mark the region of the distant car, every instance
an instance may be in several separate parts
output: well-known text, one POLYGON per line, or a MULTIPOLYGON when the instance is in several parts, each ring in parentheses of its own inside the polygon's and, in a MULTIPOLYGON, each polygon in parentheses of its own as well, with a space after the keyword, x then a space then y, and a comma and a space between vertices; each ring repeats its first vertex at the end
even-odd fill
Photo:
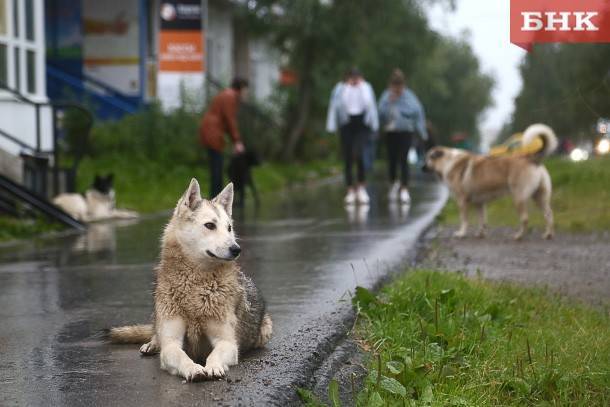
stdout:
POLYGON ((505 156, 528 155, 532 155, 543 149, 544 145, 542 138, 538 137, 526 145, 522 143, 523 133, 515 133, 504 142, 491 148, 489 152, 489 156, 505 156))

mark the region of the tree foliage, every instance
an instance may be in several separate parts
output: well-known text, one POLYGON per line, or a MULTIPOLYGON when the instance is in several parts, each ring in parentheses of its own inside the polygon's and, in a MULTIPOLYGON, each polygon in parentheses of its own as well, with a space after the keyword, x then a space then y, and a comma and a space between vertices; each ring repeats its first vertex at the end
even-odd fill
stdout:
POLYGON ((400 67, 406 74, 410 85, 421 98, 429 118, 440 131, 440 141, 447 141, 453 131, 464 131, 476 136, 478 115, 491 103, 490 95, 494 80, 481 72, 477 59, 465 41, 444 38, 432 30, 423 11, 423 1, 411 0, 249 0, 242 7, 244 23, 251 30, 268 36, 286 57, 287 65, 298 74, 298 84, 281 89, 286 94, 284 147, 282 156, 287 159, 303 154, 307 145, 324 136, 324 119, 331 89, 350 66, 358 66, 373 86, 378 97, 386 86, 388 77, 393 68, 400 67))
POLYGON ((597 119, 610 116, 610 44, 548 44, 536 46, 525 58, 520 68, 523 84, 522 89, 515 101, 515 109, 511 127, 511 131, 521 131, 533 122, 544 122, 553 127, 559 136, 578 140, 592 137, 595 133, 594 129, 597 119))

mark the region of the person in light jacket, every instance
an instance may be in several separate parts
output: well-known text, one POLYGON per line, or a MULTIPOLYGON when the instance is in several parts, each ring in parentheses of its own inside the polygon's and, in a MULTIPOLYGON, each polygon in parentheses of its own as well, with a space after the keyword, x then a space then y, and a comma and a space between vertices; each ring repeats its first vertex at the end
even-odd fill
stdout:
POLYGON ((344 200, 348 206, 356 203, 367 205, 370 200, 366 190, 365 177, 365 165, 363 152, 365 144, 371 133, 378 130, 379 124, 374 92, 370 84, 364 80, 359 70, 352 68, 348 73, 344 81, 337 84, 332 91, 329 106, 327 120, 327 131, 333 133, 338 131, 341 138, 342 153, 345 165, 345 181, 347 188, 347 193, 344 200), (354 181, 352 167, 356 164, 356 179, 354 181))
POLYGON ((406 85, 405 77, 400 69, 395 69, 390 76, 388 89, 383 92, 379 102, 379 116, 382 129, 384 133, 388 150, 388 167, 391 186, 388 195, 390 202, 399 201, 404 204, 410 204, 410 195, 408 189, 409 174, 408 159, 409 150, 414 141, 414 134, 419 135, 424 141, 428 139, 424 109, 417 97, 406 85), (397 172, 398 166, 400 169, 400 181, 397 172))

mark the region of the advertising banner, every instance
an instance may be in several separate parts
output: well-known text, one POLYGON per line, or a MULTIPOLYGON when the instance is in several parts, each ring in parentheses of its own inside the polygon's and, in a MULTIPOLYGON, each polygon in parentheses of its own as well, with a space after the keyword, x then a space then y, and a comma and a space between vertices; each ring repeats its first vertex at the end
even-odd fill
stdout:
POLYGON ((140 92, 140 75, 139 66, 140 62, 139 47, 138 2, 134 1, 114 0, 107 0, 102 2, 97 0, 84 0, 82 4, 83 20, 83 54, 84 72, 95 79, 129 96, 138 96, 140 92))
POLYGON ((161 20, 159 42, 159 71, 176 72, 203 72, 204 68, 203 59, 203 44, 201 2, 197 0, 162 1, 160 13, 161 20))
POLYGON ((167 1, 161 1, 159 13, 160 23, 158 63, 158 97, 164 107, 171 109, 180 105, 181 91, 188 89, 196 91, 194 97, 203 90, 204 58, 204 43, 202 25, 203 12, 202 11, 201 0, 171 0, 167 1))

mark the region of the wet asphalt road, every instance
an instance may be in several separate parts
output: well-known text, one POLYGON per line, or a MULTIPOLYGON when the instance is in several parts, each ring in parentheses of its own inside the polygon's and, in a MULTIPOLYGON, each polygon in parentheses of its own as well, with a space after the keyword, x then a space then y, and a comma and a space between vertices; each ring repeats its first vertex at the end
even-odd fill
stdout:
POLYGON ((160 370, 158 357, 141 358, 137 347, 106 344, 100 334, 104 328, 131 323, 148 322, 151 313, 153 266, 158 256, 159 236, 168 215, 150 217, 131 224, 95 224, 84 235, 68 235, 0 247, 0 405, 54 406, 67 405, 107 406, 168 405, 289 405, 295 402, 295 387, 305 385, 351 323, 350 318, 349 294, 356 285, 371 286, 412 253, 418 236, 430 223, 446 199, 446 190, 435 183, 419 182, 412 187, 413 203, 412 208, 387 206, 384 189, 378 192, 371 186, 373 199, 370 209, 347 211, 341 205, 343 190, 336 182, 311 188, 296 188, 268 201, 256 214, 251 207, 244 213, 236 215, 243 253, 240 263, 265 294, 274 323, 274 337, 266 349, 245 355, 237 368, 232 368, 226 381, 186 384, 160 370))

